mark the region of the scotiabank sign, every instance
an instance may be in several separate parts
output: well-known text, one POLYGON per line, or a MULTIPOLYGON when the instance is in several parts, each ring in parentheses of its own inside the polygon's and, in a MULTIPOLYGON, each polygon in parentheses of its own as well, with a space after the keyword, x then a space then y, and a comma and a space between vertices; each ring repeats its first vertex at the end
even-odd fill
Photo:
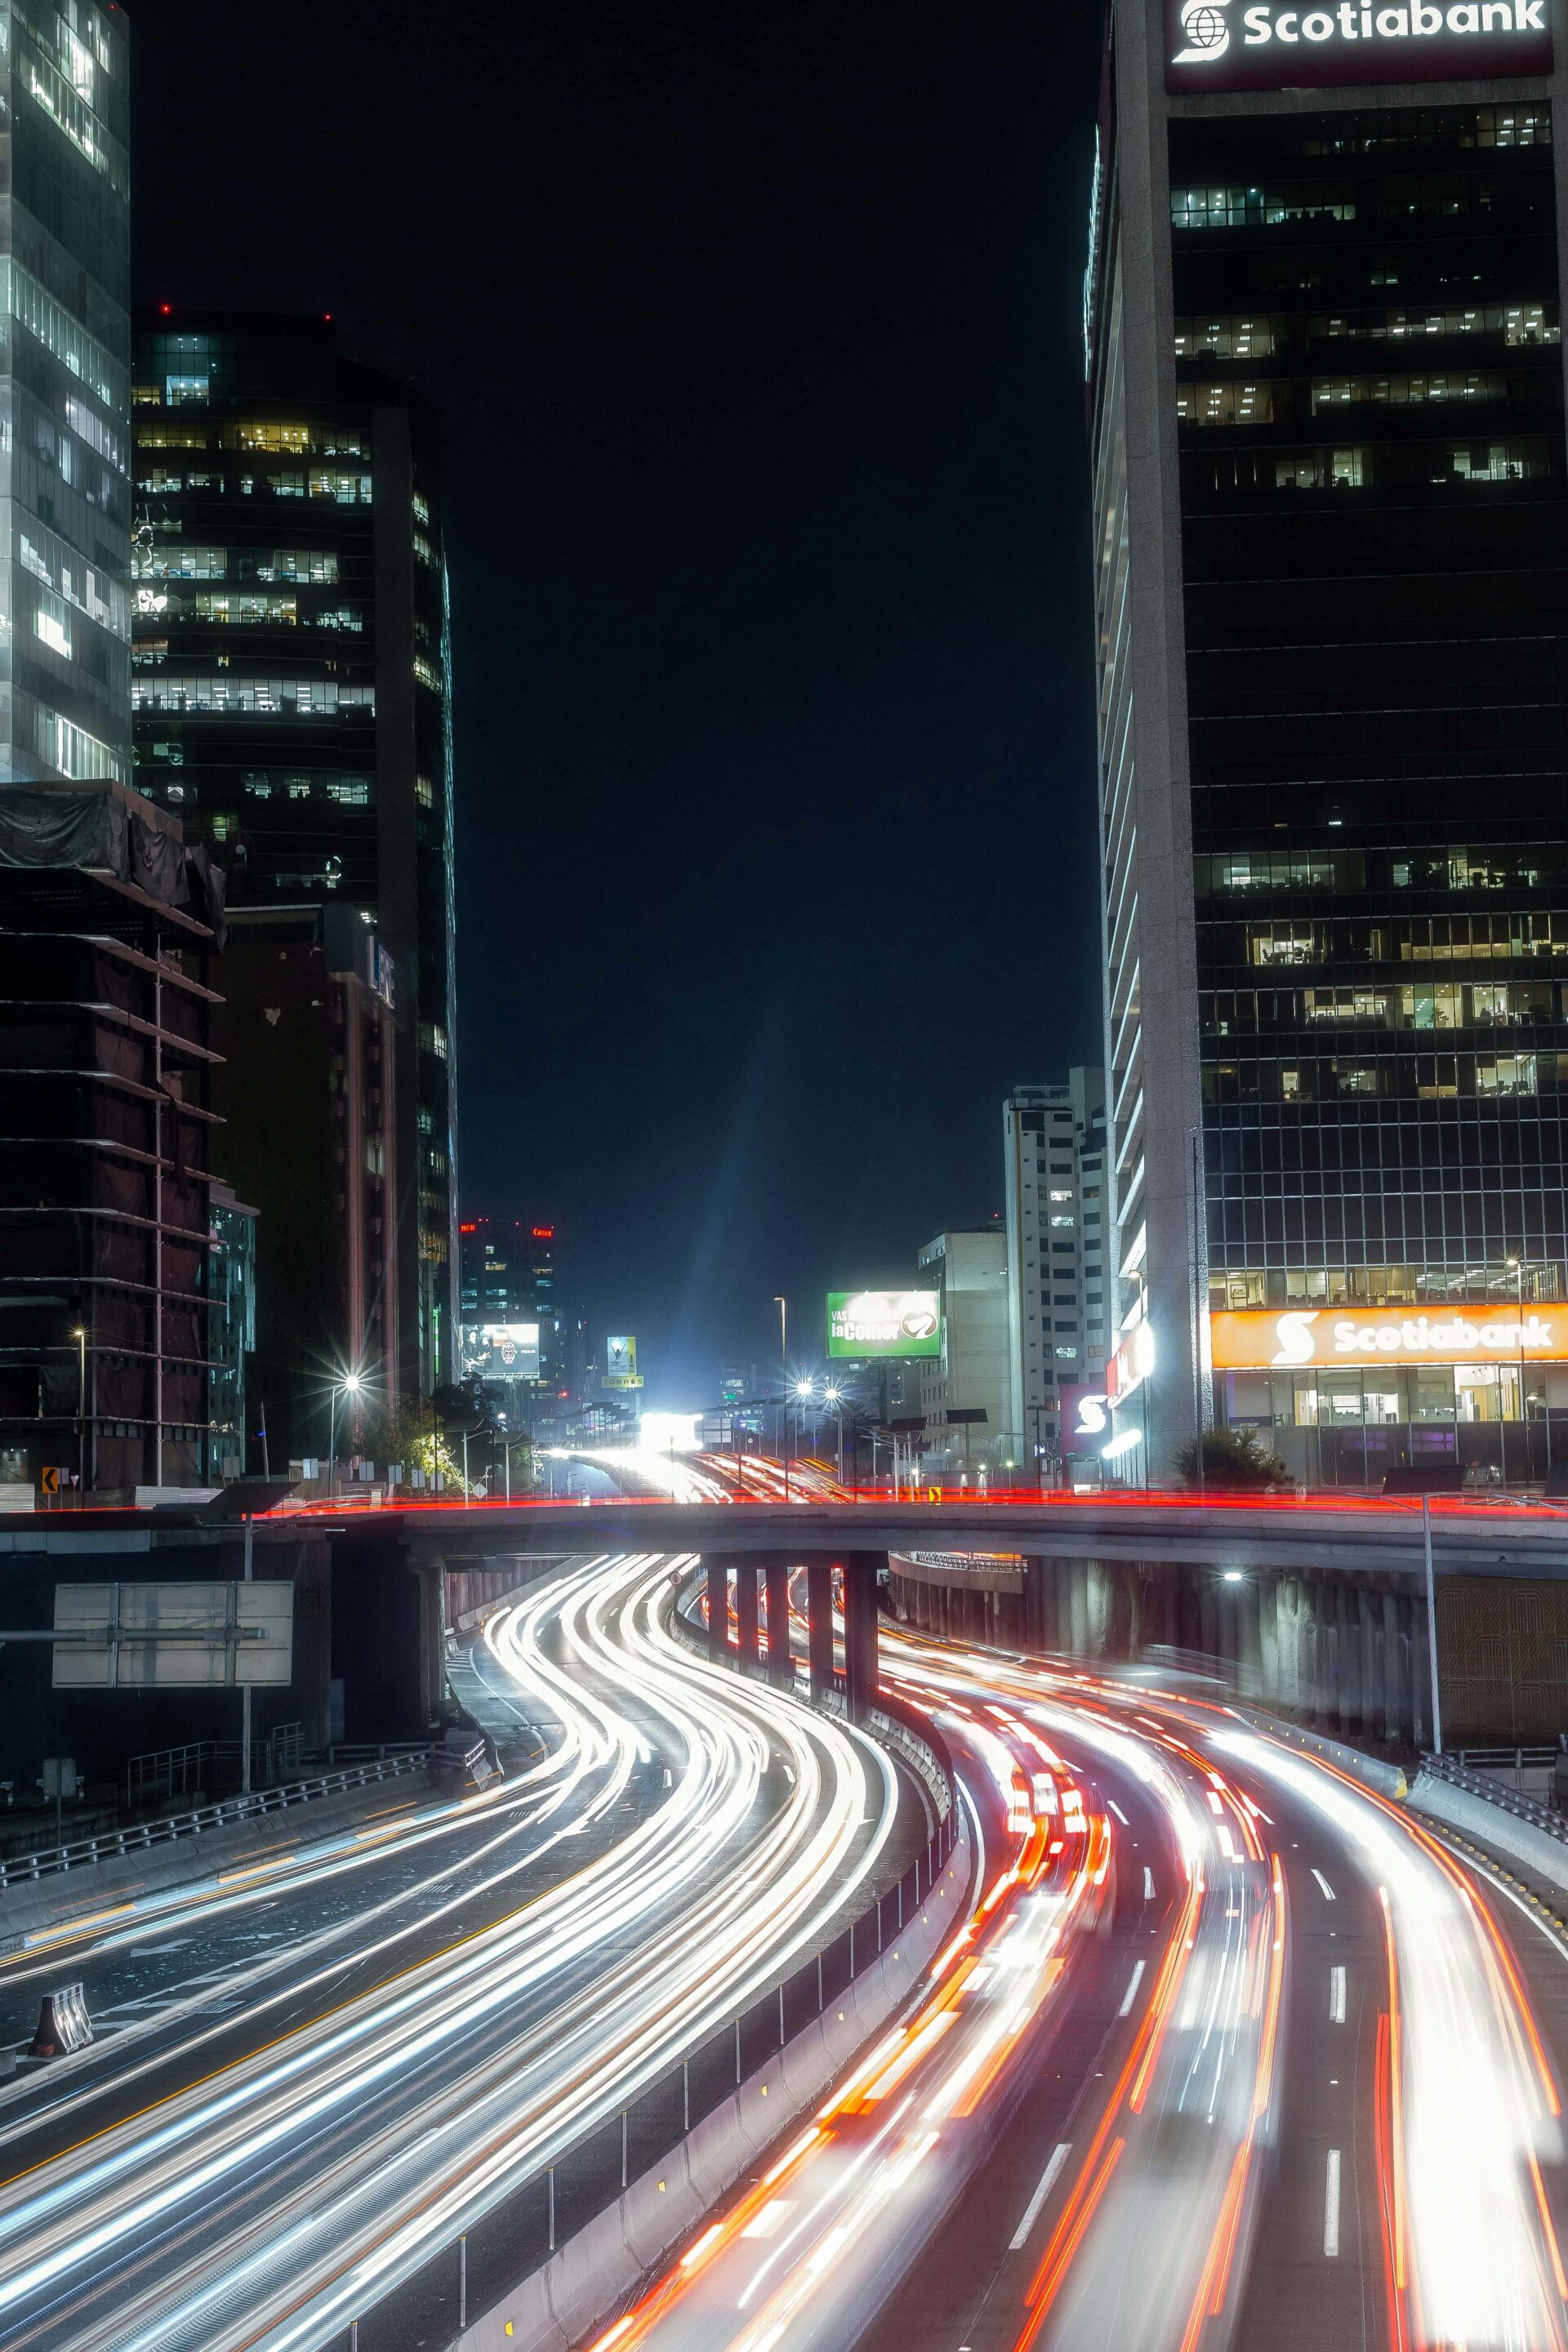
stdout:
POLYGON ((1165 0, 1167 91, 1178 94, 1545 75, 1552 71, 1552 0, 1400 0, 1400 5, 1363 5, 1363 0, 1339 0, 1333 6, 1247 5, 1247 0, 1165 0))
POLYGON ((1350 1312, 1336 1308, 1216 1312, 1209 1317, 1213 1366, 1218 1370, 1391 1365, 1519 1363, 1521 1353, 1531 1362, 1568 1361, 1568 1304, 1528 1305, 1521 1315, 1515 1305, 1399 1312, 1385 1310, 1350 1312))

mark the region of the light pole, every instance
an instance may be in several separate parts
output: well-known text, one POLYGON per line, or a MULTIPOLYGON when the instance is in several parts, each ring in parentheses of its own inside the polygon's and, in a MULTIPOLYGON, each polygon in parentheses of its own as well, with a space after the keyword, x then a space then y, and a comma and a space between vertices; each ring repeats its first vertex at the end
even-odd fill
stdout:
POLYGON ((842 1391, 830 1384, 824 1390, 824 1403, 833 1409, 836 1422, 837 1477, 841 1488, 844 1482, 844 1461, 842 1391))
POLYGON ((83 1325, 73 1328, 72 1336, 78 1345, 79 1360, 79 1405, 78 1417, 79 1459, 79 1497, 85 1494, 86 1358, 86 1329, 83 1325))
MULTIPOLYGON (((1526 1367, 1527 1360, 1524 1298, 1525 1263, 1521 1258, 1510 1257, 1506 1261, 1516 1276, 1520 1361, 1520 1400, 1524 1456, 1524 1475, 1527 1484, 1532 1475, 1526 1388, 1526 1367)), ((1547 1468, 1551 1467, 1550 1408, 1547 1374, 1543 1371, 1543 1417, 1545 1422, 1547 1468)))
POLYGON ((783 1295, 773 1295, 780 1310, 781 1352, 781 1447, 783 1462, 784 1500, 789 1500, 788 1358, 787 1353, 787 1300, 783 1295))
POLYGON ((358 1396, 363 1386, 362 1376, 356 1372, 348 1372, 331 1385, 329 1433, 329 1500, 335 1498, 335 1432, 337 1407, 340 1396, 358 1396))

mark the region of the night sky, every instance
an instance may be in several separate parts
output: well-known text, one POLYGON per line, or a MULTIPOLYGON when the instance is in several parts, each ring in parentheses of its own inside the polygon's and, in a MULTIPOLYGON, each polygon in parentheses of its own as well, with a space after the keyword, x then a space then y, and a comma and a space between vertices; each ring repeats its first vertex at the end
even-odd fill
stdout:
POLYGON ((825 1287, 909 1280, 920 1243, 1002 1206, 1001 1097, 1100 1055, 1090 578, 1079 308, 1102 15, 1096 0, 745 7, 540 0, 514 10, 134 0, 137 299, 334 313, 345 352, 414 377, 441 412, 456 674, 460 1150, 464 1212, 558 1223, 564 1303, 639 1339, 651 1402, 700 1404, 715 1394, 719 1357, 771 1358, 782 1289, 808 1358, 825 1287))

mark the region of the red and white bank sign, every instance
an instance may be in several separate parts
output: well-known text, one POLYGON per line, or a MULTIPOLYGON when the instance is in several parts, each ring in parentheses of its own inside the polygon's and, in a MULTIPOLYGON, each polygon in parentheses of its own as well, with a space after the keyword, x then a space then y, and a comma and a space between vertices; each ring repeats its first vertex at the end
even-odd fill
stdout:
POLYGON ((1363 0, 1336 0, 1336 5, 1279 5, 1272 0, 1165 0, 1166 88, 1172 95, 1542 75, 1552 71, 1552 0, 1399 0, 1399 5, 1363 5, 1363 0))

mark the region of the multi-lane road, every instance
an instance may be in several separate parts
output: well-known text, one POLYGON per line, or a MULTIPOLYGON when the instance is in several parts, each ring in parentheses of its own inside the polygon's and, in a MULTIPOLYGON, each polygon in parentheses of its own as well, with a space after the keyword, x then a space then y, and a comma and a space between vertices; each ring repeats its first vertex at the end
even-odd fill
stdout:
POLYGON ((1447 2347, 1542 2352, 1568 2342, 1561 2232, 1568 2220, 1556 2058, 1568 1998, 1568 1955, 1534 1916, 1458 1860, 1403 1807, 1212 1703, 1090 1679, 1015 1658, 894 1636, 884 1653, 887 1678, 938 1721, 957 1753, 986 1852, 977 1915, 905 2019, 835 2100, 598 2342, 616 2352, 1215 2352, 1215 2347, 1447 2347), (1041 1838, 1040 1797, 1064 1843, 1041 1838))
MULTIPOLYGON (((877 2044, 598 2336, 605 2352, 1249 2352, 1345 2344, 1374 2352, 1568 2352, 1568 2174, 1558 2085, 1568 2046, 1568 1957, 1554 1930, 1394 1801, 1209 1698, 885 1629, 883 1679, 938 1727, 956 1762, 977 1865, 970 1915, 877 2044)), ((0 1962, 0 2040, 24 2041, 43 1984, 80 1977, 101 2034, 85 2053, 0 2084, 0 2351, 231 2352, 331 2345, 372 2310, 390 2345, 405 2284, 793 1966, 889 1872, 898 1832, 895 1769, 867 1738, 762 1682, 718 1670, 669 1630, 676 1559, 619 1555, 579 1561, 493 1619, 471 1663, 492 1708, 520 1717, 516 1760, 500 1787, 456 1803, 400 1795, 357 1830, 306 1842, 296 1815, 237 1874, 73 1928, 57 1947, 0 1962)))
POLYGON ((43 1980, 79 1974, 110 2032, 84 2053, 0 2087, 0 2345, 199 2351, 327 2343, 495 2203, 626 2104, 710 2028, 787 1969, 846 1906, 858 1907, 894 1827, 894 1771, 873 1744, 763 1686, 714 1679, 665 1628, 671 1562, 621 1559, 584 1562, 492 1622, 484 1670, 542 1732, 542 1754, 492 1797, 387 1821, 377 1863, 341 1853, 289 1860, 263 1884, 216 1888, 139 1933, 134 1918, 107 1922, 75 1948, 0 1969, 0 1993, 17 2032, 43 1980))

